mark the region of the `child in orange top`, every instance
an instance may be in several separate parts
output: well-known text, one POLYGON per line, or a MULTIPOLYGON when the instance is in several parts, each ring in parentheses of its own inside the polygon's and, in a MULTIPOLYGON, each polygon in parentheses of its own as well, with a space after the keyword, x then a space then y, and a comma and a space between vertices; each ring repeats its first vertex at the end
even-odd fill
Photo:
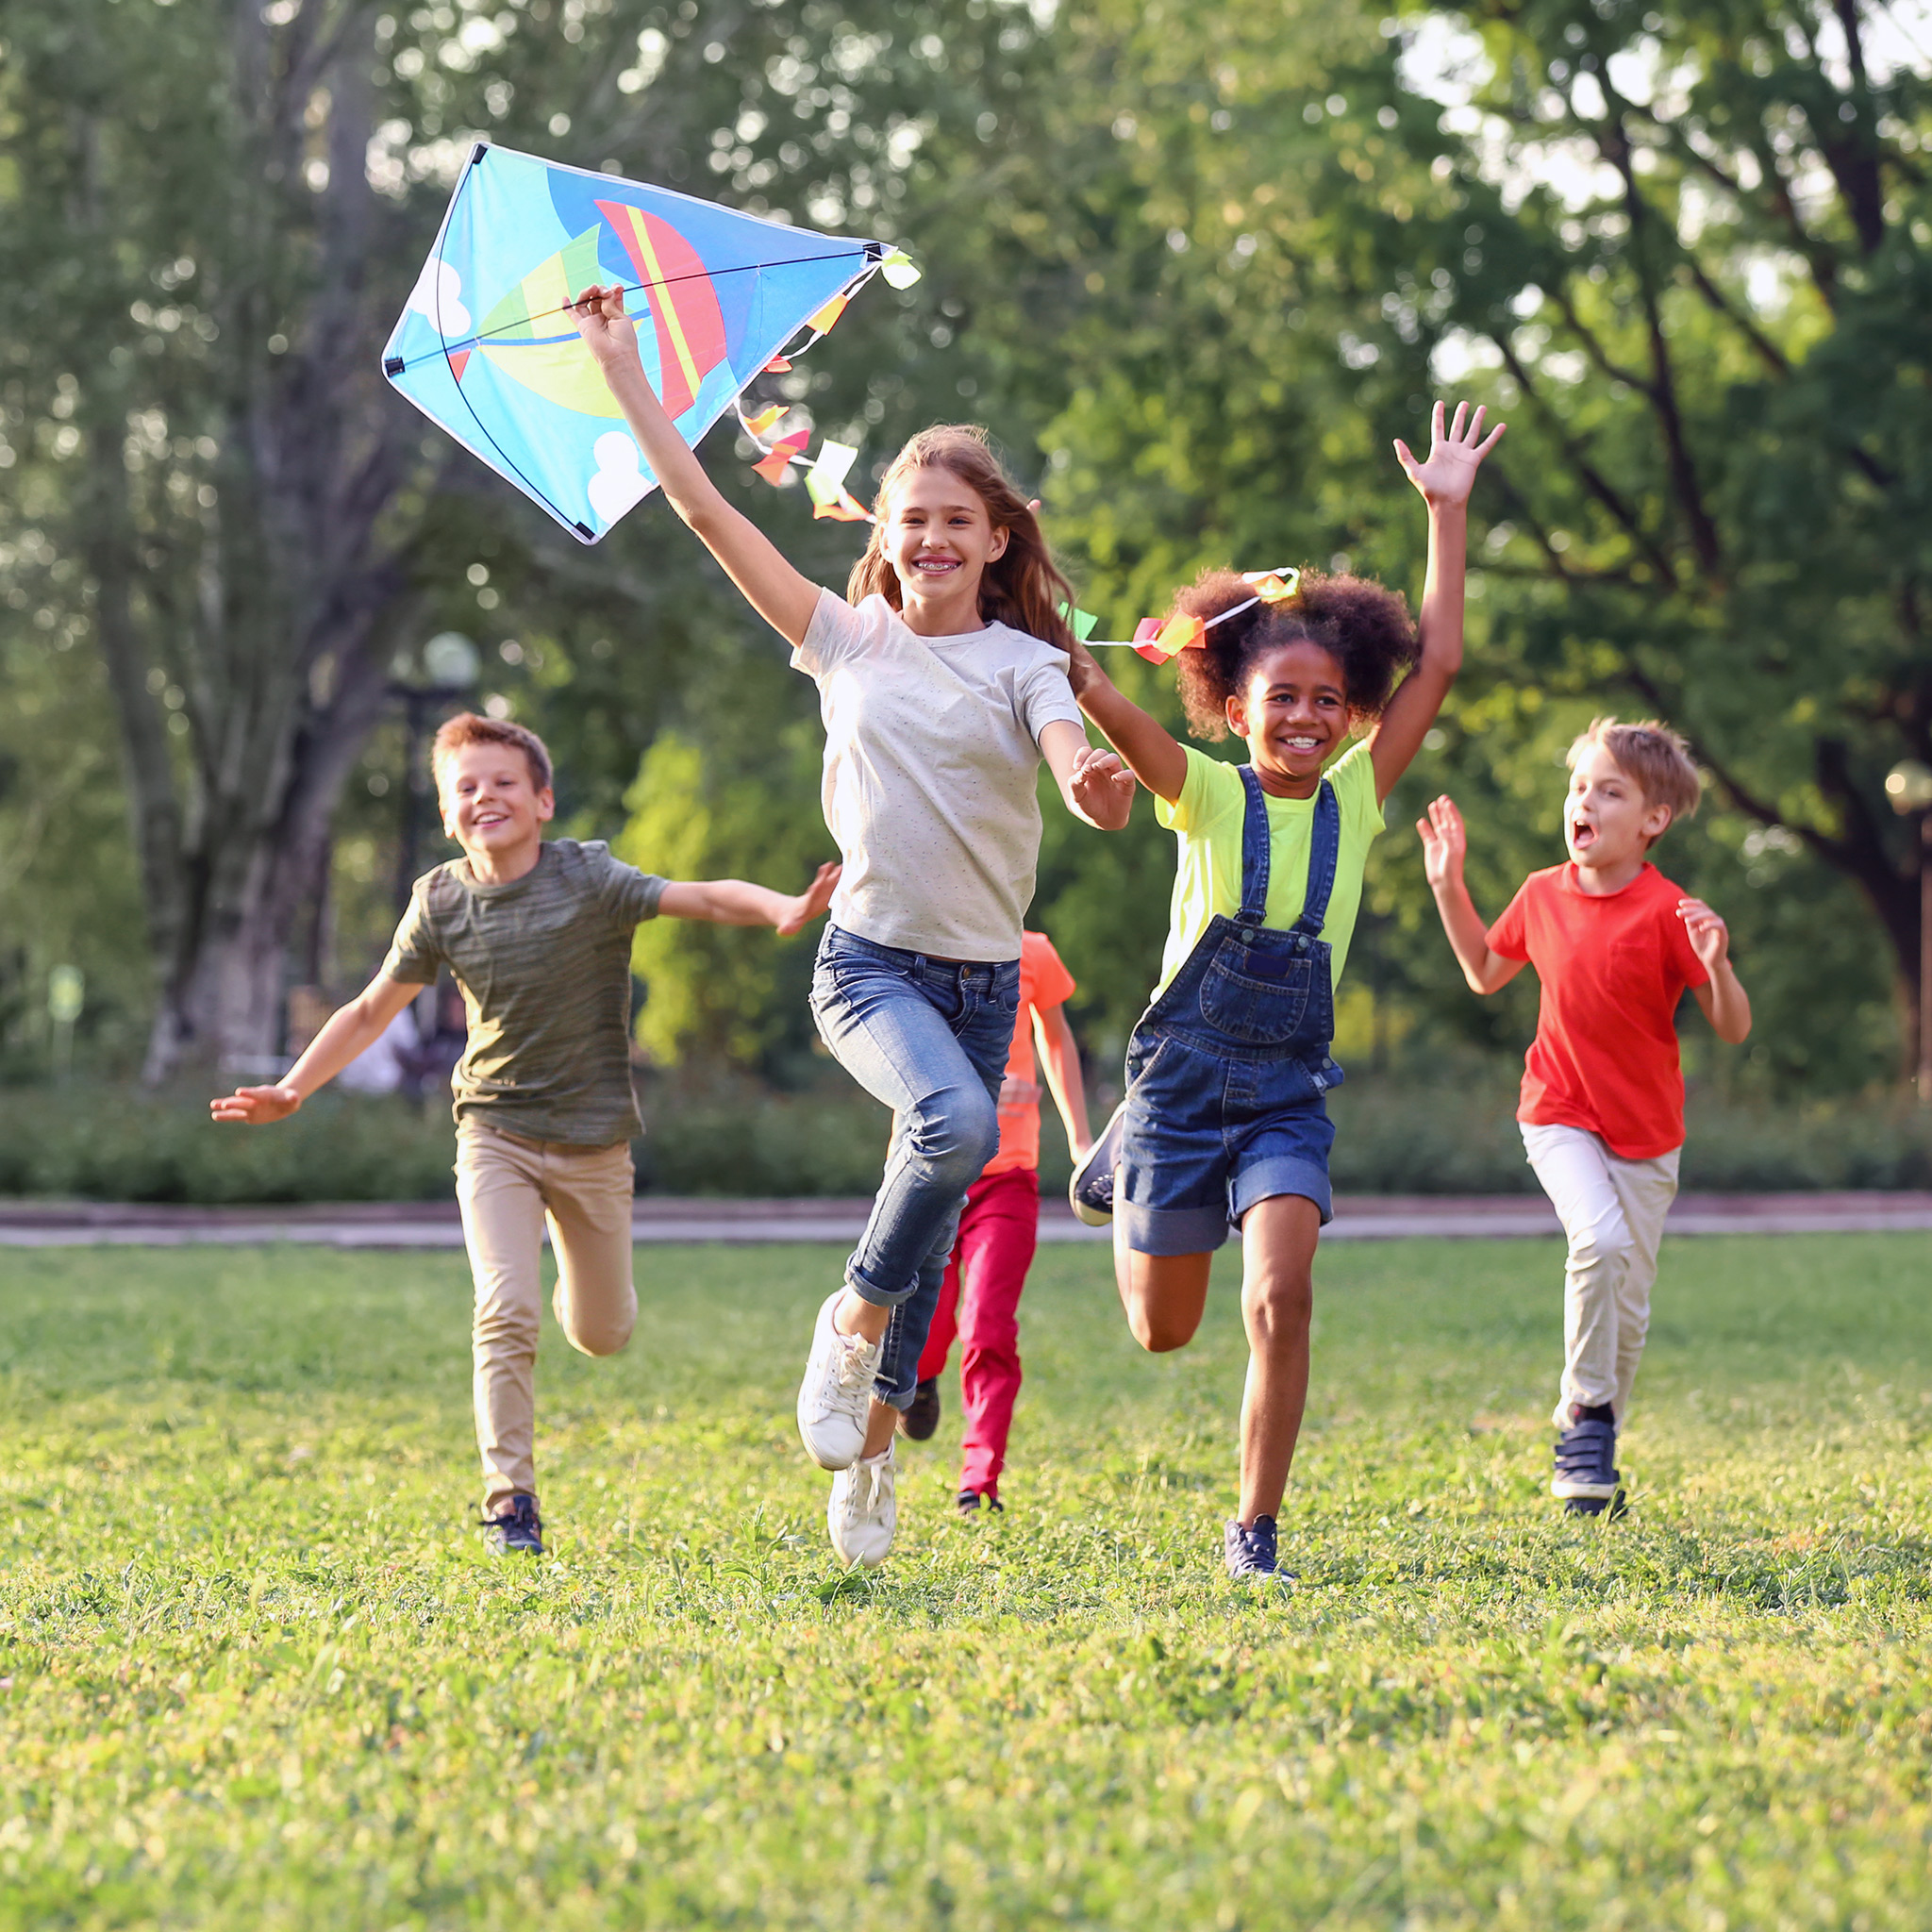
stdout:
POLYGON ((1552 1491, 1573 1514, 1618 1513, 1623 1504, 1614 1455, 1645 1337, 1663 1222, 1676 1190, 1685 1097, 1674 1014, 1688 986, 1721 1039, 1738 1044, 1750 1032, 1750 1004, 1728 961, 1725 922, 1657 872, 1646 854, 1675 818, 1695 812, 1700 779, 1682 739, 1662 725, 1599 719, 1571 748, 1565 838, 1571 863, 1530 874, 1496 925, 1486 929, 1464 883, 1465 828, 1452 801, 1440 797, 1420 823, 1427 880, 1469 986, 1491 994, 1532 963, 1541 984, 1538 1031, 1526 1057, 1518 1115, 1529 1160, 1561 1219, 1569 1241, 1565 1313, 1566 1359, 1555 1420, 1558 1432, 1552 1491))
POLYGON ((1022 1380, 1016 1310, 1038 1243, 1041 1073, 1056 1100, 1075 1161, 1085 1155, 1091 1139, 1078 1054, 1063 1007, 1076 985, 1046 934, 1025 930, 1021 939, 1019 1013, 998 1104, 999 1149, 970 1191, 919 1367, 914 1397, 900 1424, 909 1438, 924 1441, 935 1432, 940 1415, 939 1379, 957 1334, 961 1341, 960 1387, 965 1422, 958 1507, 962 1515, 1001 1508, 998 1491, 1012 1412, 1022 1380))

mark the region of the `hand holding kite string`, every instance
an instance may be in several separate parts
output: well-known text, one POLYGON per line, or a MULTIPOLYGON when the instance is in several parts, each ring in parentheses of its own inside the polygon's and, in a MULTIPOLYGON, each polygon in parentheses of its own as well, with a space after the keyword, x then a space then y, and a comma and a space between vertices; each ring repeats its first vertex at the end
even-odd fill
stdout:
POLYGON ((612 364, 631 358, 641 361, 635 324, 625 308, 625 289, 622 286, 606 286, 592 283, 578 293, 566 311, 596 361, 608 374, 612 364))

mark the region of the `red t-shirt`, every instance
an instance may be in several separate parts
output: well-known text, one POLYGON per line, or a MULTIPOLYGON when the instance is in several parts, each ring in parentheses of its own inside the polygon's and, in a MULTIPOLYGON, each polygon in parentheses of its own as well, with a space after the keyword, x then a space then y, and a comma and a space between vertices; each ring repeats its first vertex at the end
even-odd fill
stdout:
POLYGON ((1487 937, 1491 950, 1507 958, 1528 960, 1541 983, 1538 1031, 1526 1056, 1518 1116, 1524 1124, 1571 1125, 1595 1133, 1621 1158, 1654 1158, 1682 1145, 1684 1092, 1674 1012, 1684 991, 1708 981, 1675 908, 1684 892, 1649 864, 1620 892, 1595 897, 1579 890, 1573 863, 1531 874, 1487 937))
MULTIPOLYGON (((1058 1007, 1075 991, 1075 983, 1047 936, 1029 931, 1023 932, 1020 960, 1020 1004, 1006 1077, 1031 1085, 1037 1080, 1033 1024, 1035 1011, 1058 1007)), ((999 1108, 999 1146, 982 1173, 991 1175, 1020 1168, 1038 1169, 1041 1126, 1039 1095, 1036 1088, 1030 1098, 999 1108)))

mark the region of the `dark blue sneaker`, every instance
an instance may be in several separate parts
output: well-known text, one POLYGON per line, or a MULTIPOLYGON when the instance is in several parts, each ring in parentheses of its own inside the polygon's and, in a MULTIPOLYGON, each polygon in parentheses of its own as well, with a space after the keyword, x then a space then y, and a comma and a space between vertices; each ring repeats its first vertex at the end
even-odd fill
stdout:
POLYGON ((1580 1416, 1558 1435, 1555 1449, 1551 1494, 1565 1501, 1567 1513, 1578 1515, 1623 1514, 1624 1497, 1615 1462, 1617 1430, 1613 1422, 1580 1416))
POLYGON ((917 1381, 912 1401, 900 1417, 898 1426, 909 1440, 924 1442, 934 1437, 941 1416, 941 1401, 938 1380, 934 1378, 917 1381))
POLYGON ((1112 1220, 1115 1175, 1120 1160, 1125 1105, 1123 1101, 1075 1169, 1070 1184, 1069 1200, 1075 1216, 1085 1224, 1097 1226, 1108 1224, 1112 1220))
POLYGON ((1002 1504, 995 1495, 969 1489, 961 1489, 956 1498, 956 1510, 960 1517, 972 1517, 984 1509, 991 1513, 1004 1513, 1002 1504))
POLYGON ((483 1518, 487 1546, 492 1555, 515 1554, 536 1556, 542 1555, 541 1524, 536 1498, 528 1493, 516 1493, 497 1516, 483 1518))
POLYGON ((1280 1570, 1277 1565, 1277 1532, 1274 1518, 1259 1515, 1251 1527, 1244 1528, 1237 1520, 1229 1520, 1224 1528, 1224 1558, 1229 1578, 1239 1584, 1288 1583, 1295 1580, 1293 1574, 1280 1570))

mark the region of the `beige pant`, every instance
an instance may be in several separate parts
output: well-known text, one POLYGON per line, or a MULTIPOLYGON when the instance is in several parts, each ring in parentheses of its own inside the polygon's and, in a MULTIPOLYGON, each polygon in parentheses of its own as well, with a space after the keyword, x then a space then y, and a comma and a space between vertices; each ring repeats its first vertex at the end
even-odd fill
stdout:
POLYGON ((1570 1426, 1572 1404, 1612 1407, 1620 1431, 1624 1425, 1647 1330, 1661 1235, 1677 1186, 1680 1149, 1650 1159, 1627 1159, 1613 1154, 1596 1135, 1572 1126, 1521 1124, 1529 1161, 1563 1224, 1569 1244, 1565 1287, 1565 1361, 1554 1420, 1558 1429, 1570 1426))
POLYGON ((525 1140, 465 1120, 458 1127, 456 1176, 475 1294, 473 1343, 475 1413, 487 1507, 496 1509, 517 1492, 535 1494, 533 1376, 540 1331, 541 1241, 546 1215, 559 1269, 552 1307, 570 1344, 587 1355, 607 1356, 624 1349, 633 1330, 637 1306, 632 1273, 633 1166, 627 1142, 593 1149, 525 1140))

